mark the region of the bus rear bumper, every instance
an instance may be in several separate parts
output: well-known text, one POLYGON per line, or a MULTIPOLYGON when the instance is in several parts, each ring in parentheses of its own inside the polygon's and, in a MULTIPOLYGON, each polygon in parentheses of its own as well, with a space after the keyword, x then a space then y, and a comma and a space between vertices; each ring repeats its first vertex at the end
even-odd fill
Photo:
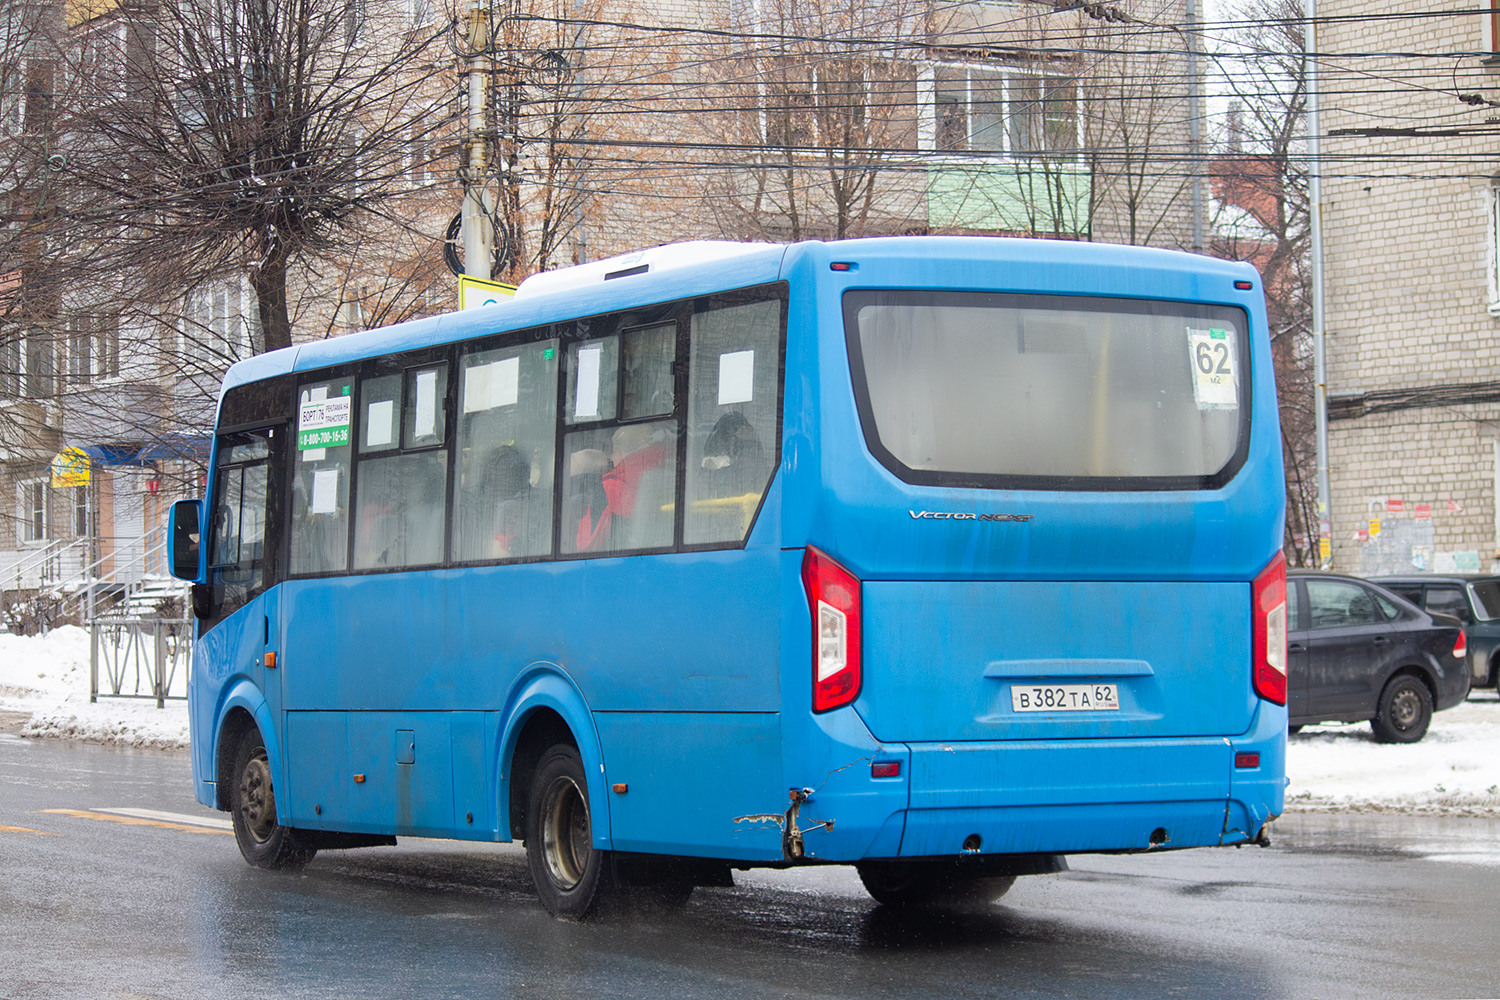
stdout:
POLYGON ((802 810, 807 819, 839 818, 832 828, 807 835, 809 854, 829 861, 882 857, 951 857, 974 853, 1019 855, 1150 850, 1253 842, 1282 810, 1285 784, 1285 709, 1263 704, 1250 731, 1237 737, 916 743, 888 746, 883 756, 904 757, 905 809, 881 816, 874 828, 862 830, 855 801, 840 803, 839 789, 827 788, 802 810))

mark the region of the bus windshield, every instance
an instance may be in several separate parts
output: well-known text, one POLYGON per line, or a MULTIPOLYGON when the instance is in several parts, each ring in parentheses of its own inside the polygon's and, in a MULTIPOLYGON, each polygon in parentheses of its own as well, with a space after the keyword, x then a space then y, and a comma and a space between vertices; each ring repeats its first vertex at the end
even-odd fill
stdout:
POLYGON ((1236 309, 1180 303, 1038 295, 905 291, 849 292, 845 297, 846 328, 866 439, 891 471, 909 482, 943 485, 1069 485, 1063 480, 1092 479, 1091 487, 1197 487, 1230 473, 1247 431, 1247 351, 1244 314, 1236 309))

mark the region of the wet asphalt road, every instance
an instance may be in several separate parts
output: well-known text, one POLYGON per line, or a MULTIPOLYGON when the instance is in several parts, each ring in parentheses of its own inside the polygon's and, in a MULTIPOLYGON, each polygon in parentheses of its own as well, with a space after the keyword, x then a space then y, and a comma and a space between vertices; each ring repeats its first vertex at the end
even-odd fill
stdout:
POLYGON ((1073 859, 1071 873, 1024 879, 986 915, 914 919, 875 906, 848 868, 738 873, 736 889, 699 890, 681 913, 641 913, 583 926, 552 921, 535 901, 522 854, 517 848, 405 839, 398 847, 322 855, 296 876, 252 870, 241 861, 230 835, 170 820, 98 811, 125 808, 223 819, 191 801, 187 755, 22 739, 0 732, 0 999, 34 998, 767 997, 1444 997, 1500 995, 1500 821, 1311 815, 1281 822, 1274 847, 1073 859))

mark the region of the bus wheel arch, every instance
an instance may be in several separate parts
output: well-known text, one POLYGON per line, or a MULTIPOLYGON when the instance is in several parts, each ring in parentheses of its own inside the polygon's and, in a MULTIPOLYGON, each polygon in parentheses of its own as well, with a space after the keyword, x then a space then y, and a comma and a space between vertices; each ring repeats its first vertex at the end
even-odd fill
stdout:
POLYGON ((227 812, 231 807, 231 789, 236 776, 234 772, 239 748, 245 739, 259 733, 259 727, 248 709, 241 705, 235 705, 226 712, 221 723, 216 748, 215 776, 216 780, 216 807, 227 812))
POLYGON ((526 839, 526 817, 533 783, 543 755, 555 746, 570 745, 577 749, 577 740, 565 719, 551 707, 540 707, 528 713, 521 722, 505 773, 509 775, 507 799, 509 826, 512 838, 518 841, 526 839))
POLYGON ((495 802, 503 831, 509 831, 514 839, 525 839, 524 814, 529 804, 529 789, 542 756, 555 745, 571 745, 579 753, 587 776, 595 848, 609 850, 608 808, 603 777, 603 757, 589 708, 572 680, 554 664, 538 664, 515 682, 503 716, 498 773, 502 775, 495 802))

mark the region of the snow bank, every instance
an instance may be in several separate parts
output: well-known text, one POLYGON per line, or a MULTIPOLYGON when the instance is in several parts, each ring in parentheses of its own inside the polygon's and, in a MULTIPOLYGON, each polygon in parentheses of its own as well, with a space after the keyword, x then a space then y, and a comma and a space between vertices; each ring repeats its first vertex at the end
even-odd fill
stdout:
MULTIPOLYGON (((1287 811, 1389 812, 1500 816, 1500 697, 1485 691, 1459 707, 1437 714, 1424 741, 1410 745, 1375 744, 1368 724, 1309 727, 1289 739, 1287 811)), ((186 701, 169 700, 165 709, 157 709, 153 700, 101 697, 97 704, 89 704, 89 635, 83 629, 64 626, 43 637, 24 638, 0 633, 0 709, 31 714, 22 735, 76 739, 135 746, 182 748, 189 744, 186 701)), ((145 681, 126 676, 125 691, 150 692, 145 681)), ((182 693, 184 678, 177 678, 173 693, 182 693)))
MULTIPOLYGON (((44 636, 24 637, 0 633, 0 710, 30 713, 30 720, 21 730, 23 736, 65 738, 142 747, 183 748, 189 744, 186 701, 168 700, 164 709, 157 709, 153 699, 100 697, 98 704, 90 704, 90 635, 85 629, 66 625, 44 636)), ((149 681, 131 671, 126 673, 121 693, 150 694, 149 681)), ((176 678, 171 693, 181 695, 185 690, 185 678, 176 678)))

